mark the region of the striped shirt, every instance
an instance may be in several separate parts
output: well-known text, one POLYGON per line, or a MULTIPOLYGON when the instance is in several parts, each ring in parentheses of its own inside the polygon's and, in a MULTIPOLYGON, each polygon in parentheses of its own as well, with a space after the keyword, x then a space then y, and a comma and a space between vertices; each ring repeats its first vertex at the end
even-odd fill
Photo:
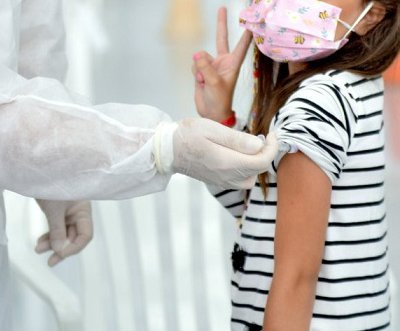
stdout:
POLYGON ((304 81, 273 119, 270 130, 277 133, 280 146, 280 151, 269 169, 269 192, 265 201, 258 182, 251 190, 247 200, 245 191, 221 190, 210 186, 209 189, 234 216, 242 220, 232 255, 234 271, 232 278, 232 313, 231 330, 261 330, 265 307, 274 271, 274 243, 277 197, 276 170, 280 160, 286 153, 301 151, 315 162, 326 174, 332 182, 332 192, 324 254, 319 274, 310 331, 337 331, 390 330, 387 224, 385 219, 384 186, 383 82, 381 77, 367 78, 347 72, 333 71, 314 76, 304 81))

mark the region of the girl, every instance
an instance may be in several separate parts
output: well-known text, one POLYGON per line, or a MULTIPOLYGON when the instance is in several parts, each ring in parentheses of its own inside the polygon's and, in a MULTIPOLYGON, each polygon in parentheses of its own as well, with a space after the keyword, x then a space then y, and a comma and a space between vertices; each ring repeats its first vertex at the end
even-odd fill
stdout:
POLYGON ((233 124, 235 120, 231 107, 233 90, 251 33, 256 43, 255 60, 256 87, 249 130, 256 135, 274 132, 279 140, 279 152, 267 173, 260 176, 258 183, 249 191, 223 191, 211 186, 211 191, 234 216, 240 219, 238 235, 232 255, 234 272, 232 280, 232 330, 299 331, 330 331, 389 330, 390 324, 387 229, 384 200, 384 174, 383 87, 381 75, 394 59, 400 48, 399 0, 377 0, 372 3, 364 0, 254 0, 251 6, 242 12, 240 22, 248 30, 235 50, 229 54, 226 27, 226 9, 220 9, 217 39, 218 56, 214 59, 204 51, 194 55, 194 70, 196 77, 196 105, 200 115, 227 124, 233 124))

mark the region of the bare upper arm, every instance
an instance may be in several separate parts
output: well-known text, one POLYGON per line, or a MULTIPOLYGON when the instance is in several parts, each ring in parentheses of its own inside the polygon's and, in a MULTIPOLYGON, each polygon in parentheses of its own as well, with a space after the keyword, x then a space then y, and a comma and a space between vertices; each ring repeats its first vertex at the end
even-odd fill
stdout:
POLYGON ((286 154, 281 161, 278 168, 278 193, 277 218, 275 240, 275 273, 284 279, 292 277, 309 277, 314 278, 318 276, 324 249, 331 194, 331 182, 325 173, 310 159, 303 153, 286 154))

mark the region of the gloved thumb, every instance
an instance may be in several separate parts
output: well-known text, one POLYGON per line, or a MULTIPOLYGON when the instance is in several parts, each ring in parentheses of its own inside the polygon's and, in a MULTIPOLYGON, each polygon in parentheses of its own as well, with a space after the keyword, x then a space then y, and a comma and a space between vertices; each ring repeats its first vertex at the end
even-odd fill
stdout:
POLYGON ((279 147, 278 141, 275 133, 271 131, 268 135, 264 144, 264 146, 261 152, 251 158, 251 162, 247 165, 249 169, 256 170, 260 173, 267 171, 271 163, 274 159, 278 153, 279 147))
POLYGON ((270 150, 273 155, 274 158, 279 149, 279 144, 277 136, 275 132, 269 132, 266 138, 266 142, 267 148, 268 146, 270 150))
POLYGON ((277 137, 275 133, 276 132, 270 132, 267 136, 265 145, 262 151, 262 153, 267 161, 268 161, 268 165, 272 162, 278 153, 279 149, 279 145, 277 137))
POLYGON ((264 142, 258 137, 243 132, 237 131, 222 125, 214 122, 208 124, 203 127, 204 129, 208 129, 206 134, 208 139, 215 143, 238 152, 245 154, 251 155, 258 154, 262 150, 264 146, 264 142))

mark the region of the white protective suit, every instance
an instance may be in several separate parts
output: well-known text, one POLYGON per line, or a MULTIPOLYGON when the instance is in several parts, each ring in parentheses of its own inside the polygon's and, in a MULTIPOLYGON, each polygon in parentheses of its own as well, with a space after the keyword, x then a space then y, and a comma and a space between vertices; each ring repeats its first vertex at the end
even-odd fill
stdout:
POLYGON ((69 92, 60 82, 64 80, 67 64, 64 47, 65 36, 62 15, 62 0, 0 0, 0 214, 0 330, 11 330, 11 290, 8 266, 7 239, 5 233, 5 212, 2 191, 9 190, 35 198, 64 200, 127 198, 165 189, 171 175, 160 175, 156 170, 152 156, 152 139, 155 127, 162 121, 171 121, 167 115, 150 106, 135 106, 110 104, 94 107, 69 92), (125 125, 95 111, 113 112, 114 119, 120 117, 125 125))
MULTIPOLYGON (((157 171, 153 154, 155 128, 162 122, 171 122, 169 116, 152 107, 142 105, 136 106, 116 104, 93 106, 74 95, 60 83, 64 78, 66 63, 64 48, 64 32, 61 0, 0 0, 0 230, 0 330, 10 330, 10 296, 4 204, 2 192, 8 190, 32 197, 51 200, 112 199, 123 199, 163 190, 169 182, 171 173, 162 174, 157 171)), ((184 169, 188 175, 197 173, 196 165, 184 169)), ((224 153, 220 153, 223 173, 224 153)), ((200 157, 205 158, 204 151, 200 149, 200 157)), ((180 155, 182 162, 186 162, 185 155, 180 155)), ((201 132, 201 125, 195 129, 201 132)), ((241 146, 241 150, 246 150, 246 146, 241 146)), ((179 137, 186 133, 181 131, 179 137)), ((262 169, 257 165, 257 171, 262 169)))

